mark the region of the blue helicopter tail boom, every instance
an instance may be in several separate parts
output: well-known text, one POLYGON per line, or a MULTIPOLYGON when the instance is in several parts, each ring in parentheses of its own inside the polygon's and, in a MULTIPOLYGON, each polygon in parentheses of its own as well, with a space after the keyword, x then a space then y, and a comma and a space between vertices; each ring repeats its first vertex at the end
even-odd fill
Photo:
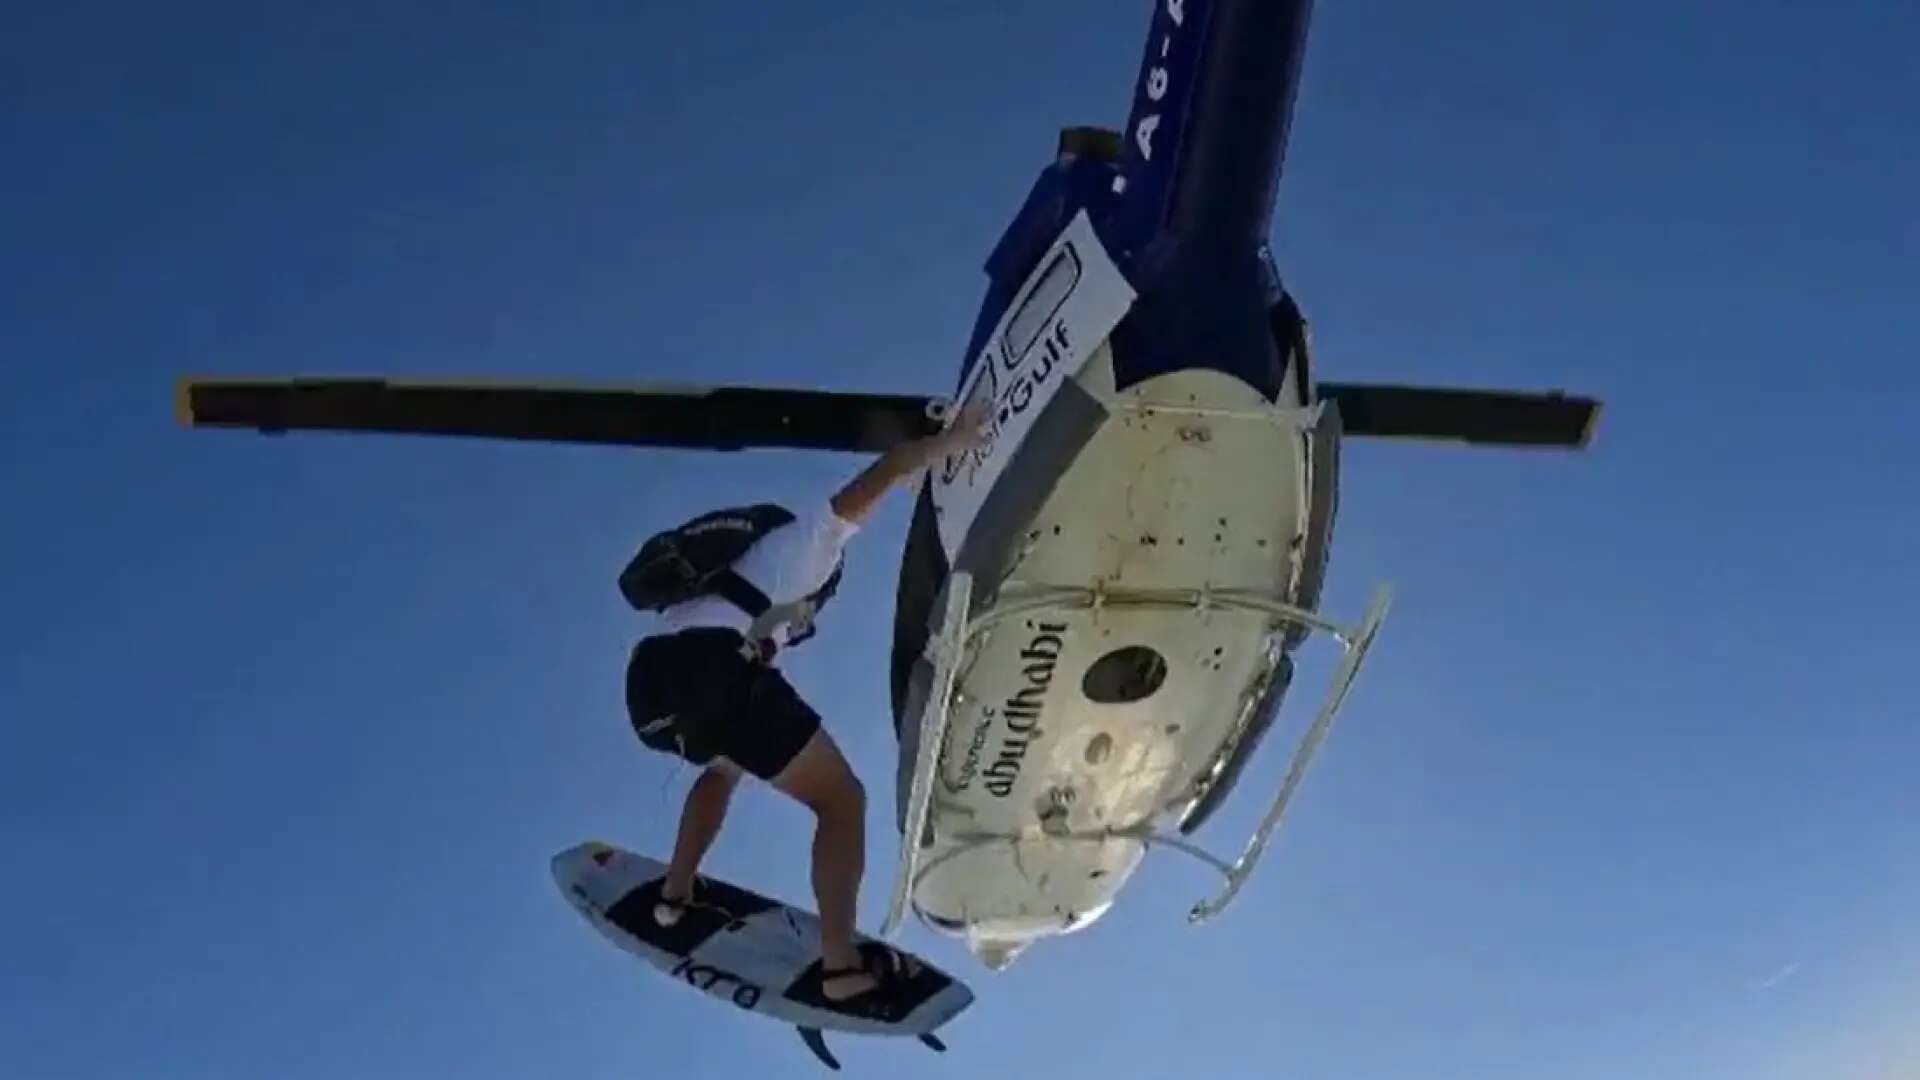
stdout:
POLYGON ((1145 255, 1150 248, 1193 243, 1260 249, 1266 243, 1303 60, 1312 0, 1159 0, 1149 28, 1119 164, 1118 207, 1107 235, 1122 257, 1145 255))

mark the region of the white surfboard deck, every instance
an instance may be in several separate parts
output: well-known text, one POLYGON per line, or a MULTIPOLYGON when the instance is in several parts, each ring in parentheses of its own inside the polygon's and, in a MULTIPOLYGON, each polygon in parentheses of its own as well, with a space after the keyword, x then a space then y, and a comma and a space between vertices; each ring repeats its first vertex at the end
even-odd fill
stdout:
MULTIPOLYGON (((704 875, 696 886, 693 905, 670 927, 659 926, 653 914, 667 867, 662 862, 602 843, 588 841, 555 855, 551 870, 564 897, 602 936, 674 979, 740 1009, 810 1029, 883 1036, 927 1036, 968 1007, 974 999, 970 988, 916 956, 923 970, 901 986, 882 1018, 842 1012, 820 994, 818 919, 813 913, 704 875)), ((856 945, 879 944, 864 935, 856 935, 856 945)))

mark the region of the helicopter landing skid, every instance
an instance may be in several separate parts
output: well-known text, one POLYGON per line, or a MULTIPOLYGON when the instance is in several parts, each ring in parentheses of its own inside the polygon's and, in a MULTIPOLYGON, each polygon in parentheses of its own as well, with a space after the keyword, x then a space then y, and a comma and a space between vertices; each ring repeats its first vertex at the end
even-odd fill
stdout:
POLYGON ((954 682, 969 636, 967 617, 972 595, 972 576, 959 570, 947 579, 939 629, 928 641, 925 654, 933 666, 933 676, 923 710, 906 819, 901 836, 900 866, 880 937, 893 938, 903 920, 911 887, 919 881, 918 861, 924 848, 922 842, 930 809, 939 756, 945 740, 954 682))
POLYGON ((1226 881, 1220 894, 1194 904, 1188 920, 1197 924, 1215 917, 1234 900, 1259 861, 1348 694, 1391 606, 1391 589, 1378 586, 1359 625, 1349 628, 1255 590, 1179 590, 1042 588, 1004 596, 993 607, 970 620, 971 576, 957 572, 949 582, 938 632, 929 641, 926 653, 935 671, 922 711, 917 753, 901 844, 900 868, 881 936, 890 938, 902 923, 912 889, 932 870, 963 853, 996 843, 1020 843, 1026 835, 977 833, 960 835, 936 857, 923 863, 925 833, 940 750, 946 737, 956 672, 970 638, 999 622, 1038 610, 1067 606, 1219 607, 1259 610, 1280 621, 1326 632, 1342 644, 1345 653, 1332 674, 1327 695, 1295 749, 1275 798, 1238 858, 1230 863, 1186 840, 1156 831, 1150 822, 1126 828, 1048 834, 1050 840, 1097 842, 1120 840, 1162 846, 1188 855, 1218 870, 1226 881))

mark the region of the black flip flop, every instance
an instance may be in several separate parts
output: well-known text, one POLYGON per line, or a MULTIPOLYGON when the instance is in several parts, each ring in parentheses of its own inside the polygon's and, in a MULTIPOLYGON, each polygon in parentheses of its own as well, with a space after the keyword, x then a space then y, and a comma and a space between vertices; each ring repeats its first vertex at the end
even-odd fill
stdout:
POLYGON ((696 876, 686 898, 678 900, 660 896, 655 902, 652 914, 655 924, 663 928, 675 927, 689 911, 696 910, 710 911, 725 916, 728 920, 726 927, 729 931, 739 929, 745 923, 730 910, 715 904, 703 902, 698 898, 703 880, 696 876))
POLYGON ((903 981, 912 979, 915 973, 907 971, 905 958, 895 950, 873 943, 861 948, 863 962, 860 966, 829 969, 823 967, 819 981, 819 994, 831 1009, 880 1019, 888 1009, 887 997, 903 981), (826 985, 832 979, 863 974, 874 979, 874 985, 844 998, 836 998, 827 994, 826 985))

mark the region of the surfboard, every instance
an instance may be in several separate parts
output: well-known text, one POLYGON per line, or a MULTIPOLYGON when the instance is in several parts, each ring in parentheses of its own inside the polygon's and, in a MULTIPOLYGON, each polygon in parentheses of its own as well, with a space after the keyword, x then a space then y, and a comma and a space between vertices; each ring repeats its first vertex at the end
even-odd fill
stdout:
MULTIPOLYGON (((839 1068, 819 1033, 825 1029, 872 1036, 914 1036, 936 1050, 944 1049, 933 1033, 973 1003, 969 987, 923 959, 901 951, 919 964, 921 970, 898 985, 878 1009, 847 1012, 821 992, 818 918, 812 913, 716 878, 701 876, 696 885, 692 902, 671 925, 663 925, 654 917, 667 867, 657 860, 603 843, 589 841, 560 852, 552 860, 552 874, 564 897, 603 937, 673 979, 735 1008, 796 1025, 812 1051, 832 1068, 839 1068)), ((881 946, 871 937, 856 934, 856 945, 864 950, 881 946)))

